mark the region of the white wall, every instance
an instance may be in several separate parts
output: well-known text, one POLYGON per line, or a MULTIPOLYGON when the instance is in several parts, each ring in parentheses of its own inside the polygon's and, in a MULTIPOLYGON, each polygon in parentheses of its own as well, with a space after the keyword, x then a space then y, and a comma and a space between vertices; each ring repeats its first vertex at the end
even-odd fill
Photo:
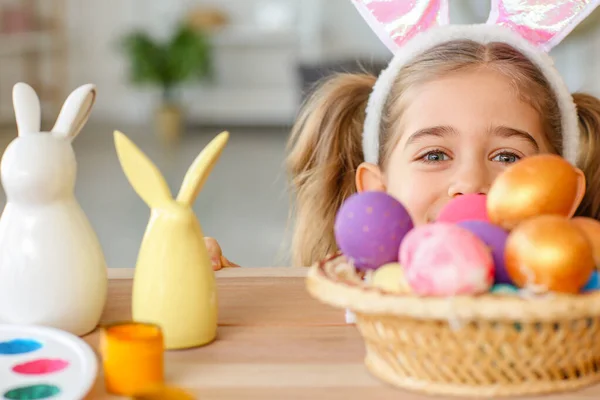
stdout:
MULTIPOLYGON (((214 4, 229 10, 235 23, 246 23, 252 14, 253 0, 208 0, 202 1, 180 0, 69 0, 69 33, 72 49, 70 56, 70 88, 90 80, 99 86, 99 94, 93 117, 98 120, 111 120, 138 123, 149 119, 156 98, 150 90, 131 87, 127 81, 124 59, 116 50, 116 42, 122 34, 136 27, 143 27, 158 35, 165 35, 190 4, 214 4)), ((322 14, 315 19, 323 21, 323 43, 307 50, 300 42, 297 47, 285 42, 279 46, 246 48, 247 52, 263 61, 262 73, 257 75, 245 74, 246 66, 238 61, 244 44, 226 46, 218 52, 217 61, 219 71, 229 84, 217 90, 195 85, 186 92, 187 96, 192 99, 192 112, 201 120, 217 115, 220 108, 227 107, 243 118, 268 119, 273 116, 287 117, 297 98, 293 85, 295 60, 306 57, 332 59, 344 57, 376 58, 389 57, 389 53, 354 9, 349 0, 309 0, 323 5, 322 14), (239 91, 240 85, 246 85, 253 90, 239 91)), ((600 80, 596 78, 600 63, 600 34, 597 29, 594 35, 581 38, 569 38, 553 52, 557 65, 572 90, 586 90, 600 96, 600 80)), ((477 22, 487 10, 480 10, 480 16, 464 14, 460 7, 467 2, 451 2, 452 17, 458 22, 477 22)), ((292 0, 304 5, 308 4, 308 0, 292 0)))
MULTIPOLYGON (((292 118, 299 96, 296 90, 296 60, 301 59, 335 58, 366 54, 389 56, 388 52, 355 12, 353 6, 346 0, 311 1, 315 4, 324 3, 322 19, 327 21, 324 33, 326 38, 322 45, 317 43, 307 46, 307 42, 319 36, 305 31, 306 42, 283 42, 279 45, 269 44, 268 37, 262 47, 231 43, 217 48, 216 61, 220 81, 218 89, 195 84, 190 86, 185 95, 190 100, 190 114, 210 122, 225 107, 232 111, 227 116, 238 116, 243 120, 269 121, 281 117, 283 123, 292 118), (259 74, 247 74, 248 63, 239 63, 244 54, 259 67, 259 74)), ((157 95, 150 89, 133 87, 127 82, 125 58, 117 52, 116 43, 120 36, 130 30, 138 27, 147 29, 159 37, 166 35, 188 6, 199 3, 223 7, 230 13, 233 23, 244 25, 252 15, 252 8, 256 1, 246 0, 224 0, 195 2, 187 0, 154 1, 142 0, 69 0, 69 33, 72 49, 70 56, 70 88, 90 80, 98 85, 99 94, 93 115, 95 119, 137 123, 151 118, 157 95)), ((319 19, 312 15, 310 20, 318 25, 319 19)), ((301 0, 307 5, 309 0, 301 0)))
POLYGON ((391 53, 381 42, 364 21, 349 0, 326 0, 324 3, 324 11, 326 23, 324 29, 324 52, 326 58, 354 57, 358 56, 366 58, 389 58, 391 53))
MULTIPOLYGON (((124 57, 116 50, 116 42, 122 34, 136 28, 146 29, 159 37, 164 37, 184 14, 188 6, 199 3, 185 0, 155 1, 131 0, 98 0, 90 1, 70 0, 70 36, 73 47, 71 58, 72 75, 69 83, 71 87, 89 81, 95 82, 100 90, 93 116, 97 119, 137 123, 151 118, 157 99, 157 91, 147 88, 137 88, 129 85, 124 57)), ((215 53, 217 80, 216 85, 190 84, 184 94, 188 100, 189 114, 197 120, 211 122, 238 118, 242 121, 269 122, 287 122, 292 116, 298 96, 295 90, 295 59, 300 53, 300 45, 295 37, 285 38, 271 36, 252 40, 241 35, 230 36, 221 39, 215 53), (258 73, 248 74, 250 67, 257 67, 258 73)), ((227 10, 234 25, 248 25, 254 1, 221 0, 200 2, 207 5, 213 3, 227 10)))
MULTIPOLYGON (((93 114, 93 118, 101 120, 109 119, 126 120, 139 120, 146 117, 149 97, 142 95, 136 90, 127 85, 124 60, 116 50, 116 42, 120 36, 142 22, 143 14, 134 0, 95 0, 91 1, 69 0, 69 11, 68 26, 71 51, 69 55, 70 63, 69 85, 71 89, 83 83, 92 82, 98 86, 98 95, 93 114)), ((153 2, 147 1, 148 5, 161 2, 153 2)))

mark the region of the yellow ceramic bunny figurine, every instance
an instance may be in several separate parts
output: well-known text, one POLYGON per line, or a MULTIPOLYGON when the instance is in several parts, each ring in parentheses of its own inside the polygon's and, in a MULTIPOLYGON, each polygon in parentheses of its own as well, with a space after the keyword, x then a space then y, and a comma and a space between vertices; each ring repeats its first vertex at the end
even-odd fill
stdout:
POLYGON ((180 349, 204 345, 215 339, 217 327, 217 299, 215 277, 209 256, 205 245, 203 231, 193 210, 192 205, 228 140, 229 134, 225 131, 212 140, 197 157, 186 174, 177 198, 173 198, 166 182, 157 168, 129 138, 115 130, 115 143, 119 159, 126 176, 136 192, 151 207, 151 216, 139 251, 133 284, 132 305, 132 317, 136 321, 158 324, 163 329, 165 349, 180 349))

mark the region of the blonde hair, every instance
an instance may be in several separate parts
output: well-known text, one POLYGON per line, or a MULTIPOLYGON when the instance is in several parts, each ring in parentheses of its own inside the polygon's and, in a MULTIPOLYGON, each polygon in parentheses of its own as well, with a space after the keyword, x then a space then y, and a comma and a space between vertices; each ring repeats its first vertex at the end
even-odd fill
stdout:
MULTIPOLYGON (((375 75, 363 74, 337 74, 323 81, 305 102, 291 133, 287 166, 295 199, 293 206, 295 221, 292 243, 292 261, 294 265, 308 266, 337 250, 333 230, 336 213, 343 201, 355 191, 355 172, 363 161, 362 134, 367 102, 376 80, 375 75)), ((485 67, 492 68, 508 77, 521 98, 537 110, 542 118, 549 146, 556 154, 562 154, 561 116, 555 95, 541 71, 526 57, 509 45, 502 43, 481 44, 468 40, 458 40, 444 43, 425 52, 404 67, 397 76, 384 108, 380 136, 380 167, 384 169, 390 154, 398 138, 390 133, 399 131, 397 127, 410 90, 417 86, 451 73, 485 67)), ((588 190, 576 214, 600 219, 600 160, 594 157, 600 142, 600 100, 587 94, 574 94, 573 98, 577 106, 580 123, 581 144, 578 165, 583 171, 588 183, 588 190)))

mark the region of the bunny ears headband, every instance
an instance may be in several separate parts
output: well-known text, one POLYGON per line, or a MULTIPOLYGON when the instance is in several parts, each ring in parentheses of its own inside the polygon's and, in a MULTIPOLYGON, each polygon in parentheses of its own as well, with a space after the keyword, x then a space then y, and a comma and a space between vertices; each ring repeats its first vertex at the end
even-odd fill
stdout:
POLYGON ((579 133, 577 112, 572 96, 547 53, 562 40, 600 4, 600 0, 492 0, 492 7, 487 23, 470 25, 449 25, 448 0, 352 0, 354 5, 380 39, 394 54, 392 61, 379 77, 370 96, 363 134, 363 150, 366 162, 377 164, 379 155, 379 134, 381 117, 385 103, 398 73, 404 65, 417 55, 435 46, 451 40, 467 39, 481 43, 502 42, 510 45, 528 57, 541 71, 550 84, 557 97, 562 119, 563 143, 563 156, 574 165, 577 161, 579 140, 579 133))

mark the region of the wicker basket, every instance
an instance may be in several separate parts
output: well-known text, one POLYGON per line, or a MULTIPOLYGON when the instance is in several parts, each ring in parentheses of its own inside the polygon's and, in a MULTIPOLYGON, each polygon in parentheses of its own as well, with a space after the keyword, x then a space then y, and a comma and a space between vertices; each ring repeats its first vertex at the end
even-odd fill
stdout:
POLYGON ((356 325, 366 344, 366 367, 378 378, 397 387, 430 394, 470 396, 516 396, 558 392, 573 390, 600 381, 600 292, 577 295, 549 295, 533 298, 492 294, 446 298, 420 298, 416 296, 386 293, 366 285, 359 274, 348 264, 343 256, 338 254, 311 267, 306 282, 309 293, 322 302, 335 307, 352 310, 356 315, 356 325))

